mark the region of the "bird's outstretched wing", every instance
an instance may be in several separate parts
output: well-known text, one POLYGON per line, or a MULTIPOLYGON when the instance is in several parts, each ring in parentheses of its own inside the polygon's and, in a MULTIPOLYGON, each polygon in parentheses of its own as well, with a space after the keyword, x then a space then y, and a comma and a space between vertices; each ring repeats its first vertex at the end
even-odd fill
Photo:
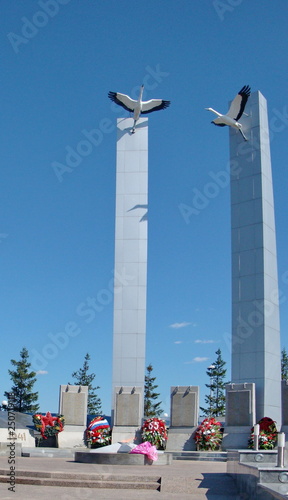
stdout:
POLYGON ((143 101, 142 106, 142 114, 146 114, 169 107, 170 103, 170 101, 166 101, 161 99, 152 99, 148 101, 143 101))
POLYGON ((137 102, 137 101, 132 99, 128 96, 124 94, 109 91, 108 96, 112 101, 121 106, 129 112, 134 111, 135 106, 137 102))
POLYGON ((240 119, 244 111, 248 98, 250 95, 251 91, 250 86, 246 85, 241 89, 232 102, 228 111, 227 116, 236 120, 237 121, 240 119))

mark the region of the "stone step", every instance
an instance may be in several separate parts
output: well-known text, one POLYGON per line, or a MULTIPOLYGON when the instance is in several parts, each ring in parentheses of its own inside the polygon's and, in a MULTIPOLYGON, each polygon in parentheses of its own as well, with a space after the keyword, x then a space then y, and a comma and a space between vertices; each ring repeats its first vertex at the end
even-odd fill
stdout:
MULTIPOLYGON (((67 487, 90 488, 122 489, 149 490, 156 490, 160 491, 161 483, 156 481, 134 481, 130 482, 126 481, 110 480, 100 481, 88 479, 84 480, 58 478, 60 479, 38 477, 20 476, 18 473, 16 478, 17 485, 22 484, 40 486, 56 486, 67 487)), ((0 483, 8 483, 9 480, 7 476, 0 476, 0 483)))
POLYGON ((173 460, 183 460, 206 461, 217 461, 226 462, 227 460, 227 452, 204 452, 190 451, 171 451, 171 452, 173 456, 173 460))
MULTIPOLYGON (((135 489, 156 490, 160 491, 161 481, 161 477, 145 476, 139 476, 119 474, 97 474, 83 473, 53 472, 22 470, 17 470, 17 484, 25 484, 47 486, 79 487, 121 489, 135 489)), ((5 483, 9 481, 6 469, 0 469, 0 482, 5 483)))
MULTIPOLYGON (((150 476, 119 474, 78 473, 65 472, 49 471, 43 471, 21 470, 17 469, 17 478, 26 476, 38 478, 44 478, 67 479, 88 480, 88 479, 100 481, 108 481, 131 482, 135 481, 142 482, 160 482, 161 480, 160 476, 150 476)), ((0 469, 0 476, 5 476, 7 473, 7 469, 0 469)))
POLYGON ((69 458, 74 457, 76 451, 83 451, 87 448, 79 448, 79 447, 71 449, 63 448, 38 447, 26 447, 22 449, 22 454, 21 452, 22 457, 27 457, 54 458, 69 458))
POLYGON ((258 485, 258 489, 260 497, 261 498, 265 498, 265 500, 275 500, 273 499, 282 500, 283 498, 287 498, 287 485, 285 484, 267 483, 263 483, 258 485))

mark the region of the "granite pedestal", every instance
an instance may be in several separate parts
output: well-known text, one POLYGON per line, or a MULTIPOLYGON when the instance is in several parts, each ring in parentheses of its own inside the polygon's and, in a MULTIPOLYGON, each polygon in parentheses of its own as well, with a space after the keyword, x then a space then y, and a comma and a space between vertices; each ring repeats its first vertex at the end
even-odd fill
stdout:
POLYGON ((194 434, 198 424, 199 398, 199 386, 171 386, 171 422, 168 435, 168 439, 166 447, 167 451, 185 451, 196 450, 194 434))

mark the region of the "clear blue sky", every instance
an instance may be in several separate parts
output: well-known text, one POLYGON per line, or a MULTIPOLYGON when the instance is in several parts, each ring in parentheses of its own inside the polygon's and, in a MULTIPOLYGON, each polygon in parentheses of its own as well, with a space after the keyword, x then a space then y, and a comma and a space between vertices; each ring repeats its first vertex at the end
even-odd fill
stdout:
POLYGON ((262 92, 268 101, 269 121, 274 117, 271 144, 278 254, 279 284, 282 295, 281 315, 282 345, 287 347, 288 303, 288 232, 287 187, 288 83, 287 2, 283 0, 257 2, 246 0, 174 0, 140 1, 50 0, 1 2, 1 184, 0 202, 1 310, 0 319, 1 343, 1 393, 11 388, 8 372, 11 358, 18 360, 21 347, 26 346, 35 370, 40 370, 35 387, 38 391, 41 411, 58 411, 58 385, 73 381, 71 374, 82 366, 85 354, 89 351, 104 412, 110 414, 111 392, 113 301, 110 289, 114 263, 116 117, 129 115, 121 108, 116 109, 106 96, 109 90, 135 95, 138 86, 146 82, 145 98, 171 99, 170 109, 149 115, 149 241, 147 327, 147 364, 152 363, 165 411, 169 413, 170 385, 199 385, 202 405, 206 392, 206 369, 216 359, 215 352, 220 346, 227 368, 227 382, 230 377, 231 292, 229 187, 219 189, 219 194, 208 202, 202 210, 185 220, 179 206, 192 206, 196 190, 203 192, 213 173, 226 170, 229 156, 228 130, 211 126, 212 115, 203 109, 210 106, 225 111, 229 102, 245 83, 262 92), (96 298, 100 306, 91 322, 79 315, 78 308, 89 297, 96 298), (97 129, 95 142, 85 149, 85 131, 97 129), (65 165, 67 154, 71 165, 57 177, 55 163, 65 165), (77 147, 82 155, 72 156, 77 147))

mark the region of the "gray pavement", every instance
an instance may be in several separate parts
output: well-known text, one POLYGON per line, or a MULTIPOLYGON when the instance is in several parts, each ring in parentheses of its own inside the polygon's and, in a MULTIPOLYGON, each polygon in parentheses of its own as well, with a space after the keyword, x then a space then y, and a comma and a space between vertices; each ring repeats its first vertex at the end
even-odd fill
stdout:
MULTIPOLYGON (((1 500, 19 499, 24 500, 54 500, 71 500, 114 499, 123 500, 136 499, 182 500, 191 499, 200 500, 204 499, 213 500, 241 500, 233 481, 226 473, 226 462, 188 461, 175 461, 169 466, 118 466, 77 463, 68 458, 32 458, 22 457, 17 459, 16 466, 16 483, 15 492, 10 492, 8 483, 0 483, 0 496, 1 500), (32 471, 55 471, 72 473, 76 478, 77 473, 110 474, 144 476, 161 476, 162 485, 160 491, 148 491, 142 490, 91 488, 27 485, 17 484, 17 474, 19 470, 32 471)), ((8 469, 7 457, 0 457, 0 469, 8 469)))

